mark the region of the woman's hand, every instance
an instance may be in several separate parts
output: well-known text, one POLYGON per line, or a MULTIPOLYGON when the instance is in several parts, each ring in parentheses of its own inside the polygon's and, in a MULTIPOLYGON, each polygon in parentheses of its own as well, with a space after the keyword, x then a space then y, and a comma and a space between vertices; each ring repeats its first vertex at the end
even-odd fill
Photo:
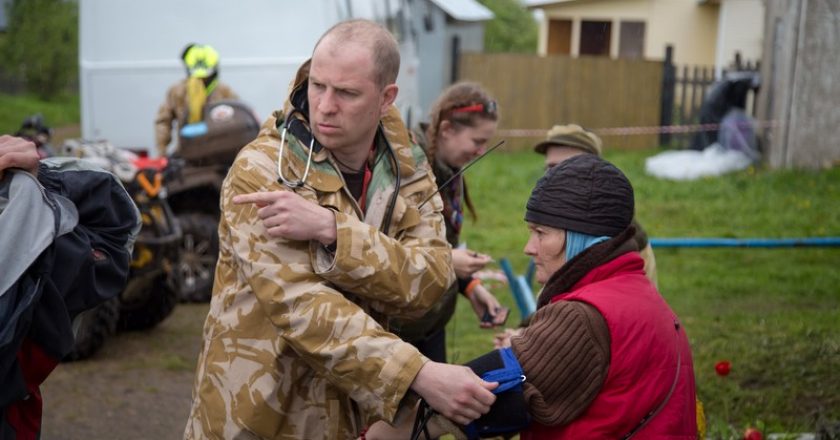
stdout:
POLYGON ((522 328, 517 328, 515 329, 506 329, 502 332, 496 334, 494 338, 494 347, 498 349, 502 348, 511 347, 511 338, 518 335, 522 332, 522 328))
POLYGON ((468 298, 474 311, 480 322, 480 327, 485 328, 491 328, 503 325, 507 317, 508 309, 502 307, 494 295, 481 284, 476 284, 468 298), (489 321, 484 319, 486 313, 492 318, 489 321))
POLYGON ((492 259, 490 256, 478 253, 468 249, 459 249, 457 248, 452 250, 452 263, 456 274, 458 278, 470 278, 475 272, 484 268, 492 259))

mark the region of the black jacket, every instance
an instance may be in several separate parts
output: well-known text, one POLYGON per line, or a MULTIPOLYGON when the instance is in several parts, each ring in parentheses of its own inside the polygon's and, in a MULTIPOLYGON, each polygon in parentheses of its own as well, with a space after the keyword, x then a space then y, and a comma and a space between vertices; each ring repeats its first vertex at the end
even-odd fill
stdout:
POLYGON ((140 225, 138 212, 131 198, 115 177, 104 171, 82 167, 75 160, 49 159, 41 163, 36 184, 31 175, 20 172, 6 173, 0 184, 0 242, 5 241, 7 246, 0 248, 0 261, 10 262, 0 274, 0 439, 24 437, 23 432, 40 427, 40 397, 38 387, 61 359, 73 349, 72 320, 77 314, 119 294, 127 281, 132 246, 140 225))

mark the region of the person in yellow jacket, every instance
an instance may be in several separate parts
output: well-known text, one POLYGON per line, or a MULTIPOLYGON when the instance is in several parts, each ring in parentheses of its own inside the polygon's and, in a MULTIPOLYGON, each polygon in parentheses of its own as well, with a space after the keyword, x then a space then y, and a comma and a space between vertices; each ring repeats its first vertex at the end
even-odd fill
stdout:
POLYGON ((393 104, 398 90, 395 83, 399 65, 398 43, 386 29, 371 21, 353 20, 334 25, 317 43, 311 59, 299 69, 284 107, 265 122, 258 137, 240 151, 223 185, 219 231, 220 255, 196 373, 191 410, 184 439, 346 439, 361 436, 366 426, 380 419, 392 422, 403 414, 410 417, 418 394, 438 411, 464 423, 489 411, 497 384, 483 381, 466 367, 433 362, 383 327, 389 316, 419 316, 429 309, 455 280, 433 173, 421 148, 411 143, 409 133, 393 104))
POLYGON ((183 51, 181 57, 187 72, 187 77, 173 85, 168 89, 164 102, 160 105, 155 122, 155 140, 158 154, 162 156, 167 155, 167 150, 172 138, 173 122, 177 130, 184 125, 200 121, 204 118, 202 114, 205 105, 223 100, 233 100, 238 99, 237 94, 227 85, 219 81, 219 54, 214 48, 208 45, 190 43, 183 51))

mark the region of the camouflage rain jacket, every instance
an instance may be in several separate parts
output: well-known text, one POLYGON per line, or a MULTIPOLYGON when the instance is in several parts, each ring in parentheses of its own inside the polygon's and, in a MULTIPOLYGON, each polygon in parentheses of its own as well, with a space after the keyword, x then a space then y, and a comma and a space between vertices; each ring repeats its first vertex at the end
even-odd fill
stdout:
MULTIPOLYGON (((454 280, 442 216, 442 202, 437 194, 421 208, 417 206, 435 191, 435 183, 422 150, 410 143, 408 134, 395 108, 383 120, 384 131, 398 160, 401 183, 387 236, 379 231, 395 182, 391 157, 381 136, 377 138, 377 158, 366 200, 367 212, 364 216, 345 186, 333 159, 324 148, 316 153, 305 186, 296 190, 301 196, 336 210, 337 240, 334 256, 318 243, 269 238, 253 206, 232 204, 234 194, 289 189, 278 182, 278 157, 280 137, 275 123, 291 110, 287 103, 285 113, 277 112, 263 124, 259 137, 240 152, 225 181, 221 198, 220 251, 210 309, 204 328, 204 344, 198 361, 193 403, 185 434, 186 439, 339 439, 356 437, 362 428, 376 419, 392 420, 419 369, 427 360, 414 348, 379 326, 385 316, 418 316, 428 309, 454 280)), ((302 178, 308 146, 289 134, 284 152, 284 177, 296 180, 302 178)))

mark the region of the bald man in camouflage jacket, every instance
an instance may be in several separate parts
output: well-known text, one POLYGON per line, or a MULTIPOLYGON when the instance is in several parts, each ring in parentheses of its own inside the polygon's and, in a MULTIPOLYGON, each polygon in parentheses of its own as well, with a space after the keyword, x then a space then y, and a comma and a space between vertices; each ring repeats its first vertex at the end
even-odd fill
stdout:
POLYGON ((409 140, 408 132, 393 105, 399 59, 396 43, 385 29, 368 21, 350 21, 334 26, 317 44, 311 61, 300 68, 285 108, 266 121, 257 139, 240 152, 222 188, 220 228, 220 253, 210 310, 204 329, 204 345, 198 363, 193 405, 184 438, 291 439, 353 439, 375 420, 391 421, 413 408, 412 389, 434 408, 464 423, 486 413, 495 398, 491 391, 497 384, 482 381, 467 368, 433 362, 381 326, 385 316, 419 316, 434 303, 454 280, 441 212, 442 204, 423 151, 409 140))

